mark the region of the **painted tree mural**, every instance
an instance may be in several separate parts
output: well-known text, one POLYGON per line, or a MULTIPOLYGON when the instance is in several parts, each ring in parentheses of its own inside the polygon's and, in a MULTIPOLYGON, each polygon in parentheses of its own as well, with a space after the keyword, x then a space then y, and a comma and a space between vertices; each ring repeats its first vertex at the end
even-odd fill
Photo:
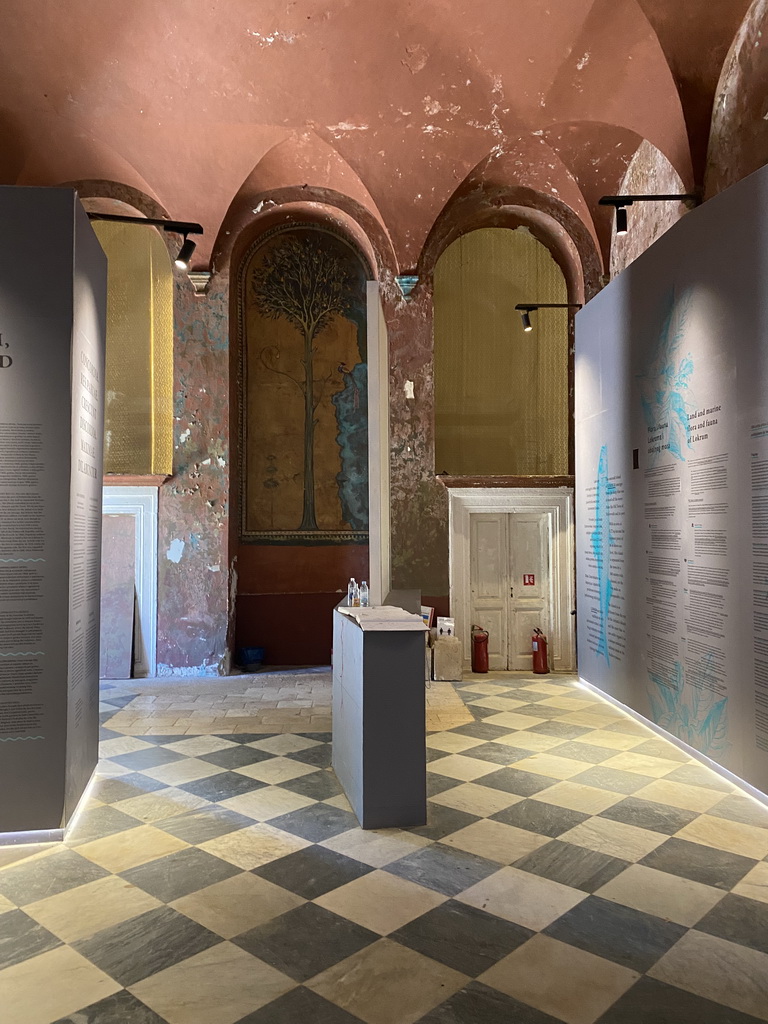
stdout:
POLYGON ((303 377, 298 378, 268 362, 268 349, 262 350, 261 359, 266 368, 291 380, 302 392, 304 411, 304 479, 303 512, 299 531, 314 531, 318 529, 315 498, 315 443, 316 411, 322 399, 327 378, 315 380, 314 359, 319 338, 337 316, 348 316, 356 301, 355 287, 356 275, 349 260, 329 247, 322 247, 310 236, 291 235, 286 236, 268 252, 252 278, 252 296, 260 316, 275 320, 285 317, 303 337, 303 377))

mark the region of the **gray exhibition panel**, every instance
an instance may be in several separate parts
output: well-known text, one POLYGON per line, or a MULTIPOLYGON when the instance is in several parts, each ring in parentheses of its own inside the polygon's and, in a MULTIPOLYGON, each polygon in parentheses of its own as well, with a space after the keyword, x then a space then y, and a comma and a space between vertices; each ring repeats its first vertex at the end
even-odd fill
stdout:
POLYGON ((764 168, 685 216, 581 311, 576 318, 576 449, 579 672, 587 680, 762 791, 768 791, 768 292, 768 168, 764 168))
POLYGON ((75 192, 69 189, 0 187, 0 509, 0 777, 0 834, 59 830, 67 824, 94 770, 98 755, 98 657, 106 259, 75 192))
POLYGON ((378 615, 383 609, 355 609, 359 622, 338 609, 334 610, 333 680, 333 767, 359 821, 364 829, 416 826, 426 824, 425 663, 425 627, 421 618, 396 608, 386 608, 386 625, 378 615))

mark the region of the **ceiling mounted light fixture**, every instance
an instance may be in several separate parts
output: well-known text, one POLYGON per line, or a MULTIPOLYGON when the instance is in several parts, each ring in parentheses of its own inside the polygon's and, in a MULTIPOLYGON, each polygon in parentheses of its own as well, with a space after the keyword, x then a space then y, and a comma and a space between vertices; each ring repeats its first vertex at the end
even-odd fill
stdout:
POLYGON ((530 313, 542 309, 563 308, 568 309, 581 309, 583 304, 577 303, 520 303, 515 306, 515 309, 521 312, 522 325, 525 332, 529 332, 533 329, 530 317, 530 313))
POLYGON ((153 226, 161 229, 167 233, 176 233, 182 235, 184 239, 180 250, 174 262, 177 267, 184 270, 188 269, 190 260, 197 244, 187 236, 193 234, 201 236, 204 232, 202 226, 195 222, 188 222, 123 215, 107 214, 96 212, 86 211, 90 220, 95 220, 153 226))
POLYGON ((175 260, 176 267, 186 271, 189 267, 190 259, 196 248, 196 243, 191 239, 185 236, 182 246, 175 260))
POLYGON ((625 196, 602 196, 597 203, 604 206, 614 206, 616 214, 615 222, 617 235, 623 235, 627 233, 628 223, 626 208, 637 202, 659 202, 674 201, 683 202, 690 209, 698 205, 702 198, 697 194, 692 193, 688 194, 629 195, 625 196))

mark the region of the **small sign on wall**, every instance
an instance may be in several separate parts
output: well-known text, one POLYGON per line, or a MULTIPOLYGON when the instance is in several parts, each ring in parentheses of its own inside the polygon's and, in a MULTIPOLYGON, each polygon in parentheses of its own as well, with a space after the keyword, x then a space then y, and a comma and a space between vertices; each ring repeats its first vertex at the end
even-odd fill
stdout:
POLYGON ((523 586, 535 586, 535 574, 523 574, 523 586))

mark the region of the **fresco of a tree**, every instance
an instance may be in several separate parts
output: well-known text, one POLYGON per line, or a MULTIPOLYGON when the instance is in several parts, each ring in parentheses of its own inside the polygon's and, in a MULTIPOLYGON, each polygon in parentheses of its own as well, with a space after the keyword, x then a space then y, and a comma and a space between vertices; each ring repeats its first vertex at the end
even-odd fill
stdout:
POLYGON ((355 276, 349 260, 333 249, 319 246, 310 236, 290 235, 284 236, 265 256, 252 278, 252 298, 260 315, 273 320, 284 318, 301 334, 303 341, 303 377, 298 377, 275 366, 267 347, 261 351, 261 361, 267 369, 290 379, 302 393, 304 409, 304 483, 303 512, 299 531, 314 531, 318 529, 315 500, 315 444, 316 410, 323 397, 328 378, 316 380, 314 366, 318 340, 336 316, 348 316, 356 301, 354 288, 355 276))

